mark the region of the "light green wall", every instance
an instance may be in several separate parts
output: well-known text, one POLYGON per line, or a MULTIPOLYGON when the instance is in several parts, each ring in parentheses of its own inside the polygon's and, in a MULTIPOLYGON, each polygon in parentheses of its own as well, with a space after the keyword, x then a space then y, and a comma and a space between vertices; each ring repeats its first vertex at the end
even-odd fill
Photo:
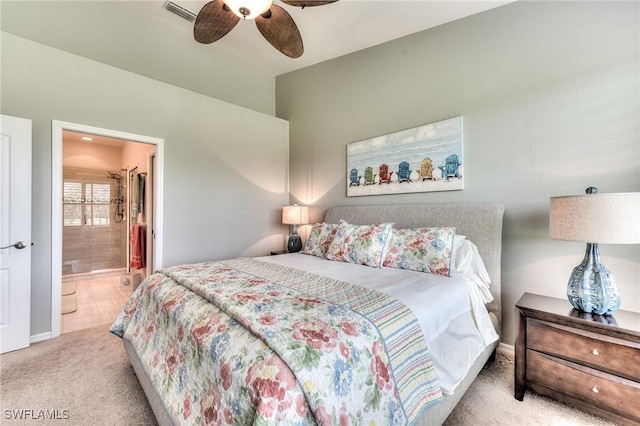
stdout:
MULTIPOLYGON (((277 77, 276 113, 290 122, 290 186, 292 199, 312 205, 312 221, 321 220, 327 206, 339 205, 429 202, 498 202, 506 205, 503 242, 503 342, 512 344, 514 335, 513 311, 515 302, 525 291, 564 298, 569 271, 583 259, 584 244, 550 240, 548 236, 548 205, 550 196, 582 193, 587 186, 598 186, 602 192, 640 191, 640 2, 531 2, 522 0, 512 4, 308 68, 277 77), (346 144, 460 115, 464 116, 464 157, 465 187, 463 191, 346 198, 346 144)), ((602 245, 603 262, 615 275, 623 296, 622 309, 640 311, 640 246, 602 245)))
POLYGON ((283 120, 65 52, 6 33, 1 33, 2 87, 0 102, 2 114, 32 119, 33 125, 33 223, 31 331, 35 335, 48 332, 51 326, 51 191, 52 155, 51 120, 57 120, 164 139, 164 223, 163 266, 243 255, 266 255, 271 250, 282 249, 285 229, 280 223, 281 207, 288 202, 288 123, 283 120))

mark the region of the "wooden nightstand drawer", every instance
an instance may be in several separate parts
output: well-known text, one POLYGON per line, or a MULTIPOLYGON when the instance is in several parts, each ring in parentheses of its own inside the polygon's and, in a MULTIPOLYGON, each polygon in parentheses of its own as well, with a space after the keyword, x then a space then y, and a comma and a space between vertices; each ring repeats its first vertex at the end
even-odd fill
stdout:
POLYGON ((527 348, 543 352, 613 374, 633 380, 640 381, 640 345, 605 336, 601 336, 590 332, 537 320, 531 318, 527 323, 527 348))
POLYGON ((614 315, 605 317, 577 311, 566 300, 525 293, 516 304, 516 325, 514 398, 523 401, 526 390, 546 395, 625 425, 640 426, 640 368, 640 313, 618 310, 614 315))
POLYGON ((634 402, 640 401, 640 384, 582 366, 531 350, 526 350, 526 358, 527 378, 533 384, 537 383, 549 389, 598 407, 615 412, 635 421, 640 421, 640 405, 634 402))

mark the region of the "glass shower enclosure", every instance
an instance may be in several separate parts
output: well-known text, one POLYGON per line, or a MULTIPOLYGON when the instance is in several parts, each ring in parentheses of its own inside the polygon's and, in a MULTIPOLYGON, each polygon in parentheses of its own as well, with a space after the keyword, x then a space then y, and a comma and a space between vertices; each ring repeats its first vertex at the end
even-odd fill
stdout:
POLYGON ((99 170, 65 166, 63 170, 63 225, 62 276, 115 270, 126 268, 127 245, 126 212, 126 180, 121 171, 99 170))

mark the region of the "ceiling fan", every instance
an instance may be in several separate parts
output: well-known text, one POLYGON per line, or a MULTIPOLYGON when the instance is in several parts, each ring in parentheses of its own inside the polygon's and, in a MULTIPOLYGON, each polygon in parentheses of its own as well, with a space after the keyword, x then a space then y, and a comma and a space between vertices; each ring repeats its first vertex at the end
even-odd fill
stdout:
MULTIPOLYGON (((275 4, 270 0, 214 0, 204 5, 197 16, 194 25, 194 37, 197 42, 207 44, 217 41, 233 29, 240 20, 255 20, 257 28, 266 40, 279 51, 288 57, 297 58, 301 56, 304 50, 301 35, 293 19, 285 9, 275 4)), ((318 6, 333 3, 339 0, 281 0, 284 4, 303 8, 313 6, 318 6)))

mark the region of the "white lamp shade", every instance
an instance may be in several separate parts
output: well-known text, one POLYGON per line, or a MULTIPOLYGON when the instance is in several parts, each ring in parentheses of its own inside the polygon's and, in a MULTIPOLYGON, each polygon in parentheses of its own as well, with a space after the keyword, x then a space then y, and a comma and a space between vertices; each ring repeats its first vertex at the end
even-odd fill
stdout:
POLYGON ((550 238, 591 243, 632 244, 640 242, 640 192, 632 193, 612 193, 572 196, 550 197, 550 238))
POLYGON ((308 206, 301 206, 295 205, 293 206, 284 206, 282 213, 282 223, 292 225, 301 225, 308 224, 308 206))
POLYGON ((254 19, 268 10, 272 4, 272 0, 223 0, 225 4, 229 7, 232 12, 241 18, 250 20, 254 19), (244 11, 245 15, 240 10, 244 11))

